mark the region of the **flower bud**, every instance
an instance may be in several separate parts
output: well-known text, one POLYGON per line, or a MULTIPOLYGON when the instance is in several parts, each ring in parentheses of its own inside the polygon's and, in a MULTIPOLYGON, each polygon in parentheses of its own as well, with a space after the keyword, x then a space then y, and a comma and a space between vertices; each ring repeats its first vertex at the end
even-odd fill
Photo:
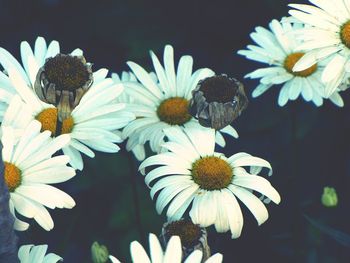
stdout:
POLYGON ((99 243, 98 242, 94 242, 91 247, 91 254, 93 263, 104 263, 108 262, 109 257, 109 253, 107 247, 103 245, 99 245, 99 243))
POLYGON ((331 187, 324 187, 323 193, 321 199, 322 204, 327 207, 333 207, 337 206, 338 202, 338 199, 337 194, 335 189, 331 187))

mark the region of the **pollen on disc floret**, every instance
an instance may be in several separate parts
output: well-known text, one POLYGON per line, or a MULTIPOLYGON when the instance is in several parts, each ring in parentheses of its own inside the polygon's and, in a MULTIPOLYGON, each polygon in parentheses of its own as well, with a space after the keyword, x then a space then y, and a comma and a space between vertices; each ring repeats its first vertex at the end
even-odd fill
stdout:
POLYGON ((174 97, 165 100, 161 102, 157 109, 157 114, 160 120, 165 122, 171 125, 182 125, 189 121, 191 119, 191 115, 189 113, 189 102, 187 99, 179 97, 174 97))
POLYGON ((301 71, 293 71, 293 68, 298 61, 304 56, 304 53, 302 52, 296 52, 287 56, 285 60, 284 61, 284 65, 283 65, 286 70, 286 71, 295 76, 302 77, 307 77, 313 74, 317 69, 317 64, 315 64, 301 71))
POLYGON ((192 175, 193 179, 202 189, 209 190, 218 190, 222 189, 226 187, 231 183, 233 176, 233 170, 231 166, 224 160, 218 157, 214 156, 210 156, 201 158, 194 162, 192 166, 192 175))
POLYGON ((21 171, 18 167, 11 163, 5 162, 4 163, 4 174, 5 182, 7 186, 9 191, 12 192, 20 185, 22 180, 21 171))

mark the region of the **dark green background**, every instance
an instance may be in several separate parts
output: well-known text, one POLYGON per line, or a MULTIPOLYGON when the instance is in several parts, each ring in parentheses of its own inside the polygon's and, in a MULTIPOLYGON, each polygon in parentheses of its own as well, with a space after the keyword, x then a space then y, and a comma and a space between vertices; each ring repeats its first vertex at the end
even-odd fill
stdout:
MULTIPOLYGON (((209 228, 209 242, 214 252, 224 253, 224 262, 248 263, 253 262, 312 262, 323 263, 350 262, 349 241, 346 237, 343 245, 308 222, 303 215, 307 215, 321 223, 350 234, 349 220, 350 194, 349 106, 350 98, 348 92, 344 92, 345 108, 338 108, 327 101, 321 109, 301 100, 281 108, 277 105, 279 87, 275 87, 257 99, 250 99, 249 109, 234 123, 240 135, 239 141, 228 138, 228 147, 223 151, 229 155, 243 150, 271 161, 274 171, 271 182, 281 194, 282 202, 279 206, 269 204, 270 219, 259 228, 252 216, 242 204, 245 222, 242 237, 232 241, 229 234, 216 234, 213 228, 209 228), (337 208, 328 209, 321 206, 320 201, 323 187, 329 185, 337 188, 340 203, 337 208)), ((37 1, 2 0, 0 4, 0 45, 19 58, 19 45, 21 40, 28 40, 32 45, 39 34, 49 40, 59 40, 63 52, 68 52, 77 47, 82 48, 88 61, 94 62, 94 69, 106 67, 115 72, 127 71, 126 60, 132 60, 151 70, 151 63, 148 52, 151 48, 161 57, 164 44, 173 44, 177 58, 185 53, 194 56, 195 68, 209 67, 219 73, 224 73, 242 80, 245 74, 261 66, 236 55, 236 51, 251 43, 249 35, 258 24, 266 27, 271 18, 279 18, 287 14, 287 1, 277 0, 227 0, 223 1, 203 0, 154 1, 116 0, 75 1, 71 0, 37 1)), ((97 154, 95 159, 85 158, 85 170, 69 182, 58 186, 73 196, 77 204, 73 210, 56 210, 51 213, 55 222, 55 229, 47 233, 34 223, 30 230, 19 235, 22 243, 48 243, 50 250, 64 257, 66 262, 89 262, 90 244, 96 240, 107 245, 111 253, 125 262, 129 262, 129 243, 134 240, 145 240, 147 233, 152 232, 158 234, 165 217, 157 215, 142 177, 134 172, 137 164, 125 150, 117 154, 97 154), (137 224, 137 213, 142 224, 137 224), (140 205, 135 207, 135 199, 140 205)), ((248 95, 258 83, 253 81, 244 81, 248 95)))

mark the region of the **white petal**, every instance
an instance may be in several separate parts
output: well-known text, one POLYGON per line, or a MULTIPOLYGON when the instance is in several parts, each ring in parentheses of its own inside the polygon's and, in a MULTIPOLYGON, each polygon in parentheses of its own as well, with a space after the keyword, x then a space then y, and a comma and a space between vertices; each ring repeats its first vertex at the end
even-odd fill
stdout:
POLYGON ((232 192, 234 194, 244 203, 254 216, 256 219, 258 223, 258 225, 260 225, 265 222, 268 218, 268 212, 266 208, 259 198, 258 198, 249 191, 243 188, 232 185, 228 186, 228 187, 232 192))
POLYGON ((189 256, 188 256, 184 262, 185 263, 201 263, 202 258, 203 254, 202 251, 198 250, 193 251, 189 256))
POLYGON ((169 207, 167 211, 167 217, 171 219, 172 220, 178 220, 182 218, 183 214, 192 201, 194 197, 195 192, 198 190, 199 186, 194 184, 188 188, 184 190, 175 197, 169 206, 169 207), (179 213, 179 209, 181 212, 183 213, 179 213))
POLYGON ((164 56, 163 58, 164 62, 165 70, 167 77, 169 85, 169 89, 172 91, 171 93, 173 96, 176 95, 176 80, 174 62, 174 51, 172 46, 168 45, 166 45, 164 51, 164 56))
POLYGON ((189 213, 193 223, 201 225, 203 227, 207 227, 215 223, 216 217, 217 205, 216 201, 215 194, 212 193, 212 191, 208 191, 202 190, 201 192, 196 195, 193 202, 192 207, 189 213))
POLYGON ((147 72, 141 67, 135 63, 130 61, 126 63, 128 64, 128 65, 131 69, 140 82, 144 85, 144 87, 148 90, 155 96, 159 99, 163 99, 161 98, 163 97, 156 83, 152 80, 147 72))
POLYGON ((289 99, 289 89, 291 85, 291 82, 286 82, 288 83, 285 83, 281 89, 279 94, 278 101, 279 106, 283 107, 288 101, 289 99))
POLYGON ((140 243, 136 242, 138 241, 133 241, 130 245, 130 250, 133 263, 151 263, 151 262, 146 252, 140 243))
POLYGON ((270 88, 273 84, 267 84, 269 85, 263 84, 259 84, 254 90, 252 93, 252 97, 255 98, 261 95, 270 88))
POLYGON ((172 263, 180 263, 182 259, 182 252, 181 241, 179 237, 178 236, 174 236, 172 237, 171 237, 167 245, 167 247, 165 253, 163 262, 172 263))
POLYGON ((152 263, 163 263, 163 251, 158 239, 154 234, 150 233, 149 235, 150 253, 152 263))
POLYGON ((279 204, 281 200, 279 193, 275 190, 267 180, 262 177, 246 173, 245 175, 235 175, 232 183, 236 185, 250 189, 257 191, 266 196, 274 202, 274 203, 279 204))
POLYGON ((340 107, 343 107, 344 106, 344 102, 342 98, 341 97, 338 92, 334 92, 329 98, 334 104, 340 107))

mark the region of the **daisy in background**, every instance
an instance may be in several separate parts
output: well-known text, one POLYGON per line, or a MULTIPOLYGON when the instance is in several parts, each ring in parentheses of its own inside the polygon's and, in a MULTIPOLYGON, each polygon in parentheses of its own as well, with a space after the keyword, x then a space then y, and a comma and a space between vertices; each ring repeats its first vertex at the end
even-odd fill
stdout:
MULTIPOLYGON (((192 72, 193 60, 191 56, 181 56, 176 73, 174 63, 174 51, 171 45, 167 45, 164 50, 164 68, 155 54, 151 51, 151 56, 154 68, 157 78, 155 79, 140 66, 133 62, 128 62, 129 66, 139 82, 133 81, 127 81, 123 82, 126 94, 130 97, 131 101, 126 107, 135 114, 136 119, 126 126, 123 130, 123 134, 124 138, 128 138, 127 149, 130 150, 149 142, 152 152, 159 152, 165 136, 163 129, 171 126, 182 127, 187 123, 194 123, 200 126, 197 120, 192 117, 189 112, 189 102, 192 96, 192 92, 196 87, 199 81, 215 74, 212 70, 205 68, 192 72)), ((217 139, 217 143, 221 146, 225 146, 225 141, 221 133, 222 132, 236 138, 238 137, 236 130, 231 126, 227 126, 216 133, 217 139)))
MULTIPOLYGON (((147 253, 140 243, 136 241, 133 241, 130 246, 130 250, 133 263, 182 263, 180 262, 189 263, 201 263, 203 255, 200 250, 196 250, 189 255, 186 259, 182 259, 182 250, 181 241, 178 236, 172 236, 168 243, 165 251, 164 252, 158 239, 154 234, 149 234, 150 258, 147 253)), ((221 263, 223 258, 221 254, 217 253, 206 260, 204 263, 221 263)), ((109 256, 110 260, 114 263, 120 263, 120 261, 113 256, 109 256)))
MULTIPOLYGON (((68 133, 71 139, 69 144, 61 150, 70 157, 70 164, 76 169, 83 170, 83 162, 81 153, 93 158, 95 154, 92 150, 114 153, 121 149, 114 143, 120 143, 123 138, 112 132, 123 127, 136 117, 133 114, 124 110, 125 104, 117 102, 117 98, 124 88, 121 84, 115 84, 111 78, 106 78, 108 72, 105 68, 95 72, 91 72, 91 64, 87 63, 82 55, 81 50, 76 50, 68 55, 60 54, 58 42, 54 41, 46 48, 46 41, 42 38, 38 38, 35 45, 34 54, 26 41, 21 43, 21 55, 24 68, 19 64, 15 58, 4 49, 0 49, 0 61, 8 75, 1 76, 8 82, 7 89, 14 94, 18 94, 31 112, 32 119, 38 120, 42 125, 42 131, 46 130, 50 131, 53 137, 68 133)), ((3 104, 7 105, 12 97, 3 99, 3 104)), ((0 86, 0 92, 4 88, 0 86)))
POLYGON ((326 66, 323 71, 321 79, 326 84, 325 95, 327 97, 331 96, 339 87, 344 81, 348 81, 350 74, 350 2, 342 0, 322 1, 317 1, 313 0, 309 1, 315 5, 291 4, 289 6, 295 9, 288 11, 290 15, 309 26, 297 31, 298 37, 305 42, 298 49, 304 49, 308 51, 295 65, 293 69, 295 71, 304 70, 318 63, 327 59, 326 66))
POLYGON ((268 219, 268 212, 261 200, 254 195, 253 191, 259 192, 277 204, 280 202, 280 196, 267 180, 257 175, 263 166, 272 172, 270 164, 263 159, 241 152, 227 158, 222 154, 215 151, 215 137, 214 130, 186 125, 187 127, 182 131, 173 127, 164 130, 169 141, 162 145, 168 152, 149 157, 138 167, 145 176, 145 183, 150 187, 152 200, 158 192, 156 204, 156 210, 160 215, 167 205, 167 216, 170 221, 181 219, 188 208, 190 208, 189 214, 194 224, 198 224, 202 227, 207 227, 214 224, 217 232, 225 232, 230 230, 233 238, 239 238, 243 225, 243 216, 236 197, 242 201, 252 213, 260 226, 268 219), (159 166, 146 173, 144 169, 151 166, 159 166), (252 167, 250 174, 244 167, 252 167))
MULTIPOLYGON (((300 95, 307 101, 311 101, 317 106, 322 106, 325 86, 321 80, 321 76, 324 68, 324 63, 312 64, 298 71, 294 71, 296 65, 301 59, 308 49, 308 47, 303 45, 303 41, 296 39, 294 34, 298 30, 309 30, 300 23, 293 23, 286 21, 280 22, 276 20, 272 20, 269 25, 270 30, 260 27, 256 27, 254 32, 250 35, 257 45, 248 45, 246 50, 241 50, 237 53, 249 59, 257 61, 268 65, 268 67, 258 69, 246 75, 245 78, 260 79, 260 84, 253 90, 252 97, 256 98, 275 85, 282 85, 278 99, 278 104, 283 107, 288 101, 297 99, 300 95)), ((340 107, 344 105, 343 100, 335 89, 329 97, 333 103, 340 107)))
POLYGON ((52 140, 50 131, 40 132, 41 128, 40 122, 34 120, 25 128, 21 137, 16 139, 14 129, 10 126, 2 126, 2 136, 1 141, 3 146, 2 153, 2 157, 4 164, 4 178, 10 194, 10 209, 15 218, 14 229, 21 231, 28 229, 29 224, 20 220, 16 216, 16 212, 27 218, 33 218, 42 227, 48 231, 54 227, 54 223, 50 215, 45 207, 52 209, 57 208, 73 208, 75 204, 74 200, 68 195, 62 191, 50 185, 67 181, 75 176, 75 170, 67 165, 69 161, 69 157, 65 155, 51 156, 68 144, 70 139, 68 135, 61 135, 52 140))
POLYGON ((20 261, 20 263, 54 263, 63 261, 63 259, 59 256, 53 253, 50 253, 46 255, 46 250, 47 252, 48 245, 40 245, 36 246, 32 245, 24 245, 22 246, 21 246, 18 252, 18 257, 20 261))
MULTIPOLYGON (((136 159, 140 161, 144 160, 146 156, 144 144, 139 144, 130 146, 130 144, 131 140, 127 140, 126 148, 128 151, 132 151, 136 159)), ((120 77, 117 73, 113 73, 112 72, 111 77, 114 82, 115 83, 120 84, 118 83, 133 82, 137 82, 137 80, 134 74, 130 72, 123 71, 120 77)), ((128 110, 127 106, 132 104, 134 102, 133 98, 128 95, 124 89, 120 96, 117 98, 118 102, 127 104, 126 105, 126 109, 124 110, 128 111, 128 110)), ((153 81, 157 82, 157 77, 154 72, 149 73, 149 75, 153 80, 153 81)), ((123 137, 121 131, 117 130, 115 132, 118 136, 123 137)))

